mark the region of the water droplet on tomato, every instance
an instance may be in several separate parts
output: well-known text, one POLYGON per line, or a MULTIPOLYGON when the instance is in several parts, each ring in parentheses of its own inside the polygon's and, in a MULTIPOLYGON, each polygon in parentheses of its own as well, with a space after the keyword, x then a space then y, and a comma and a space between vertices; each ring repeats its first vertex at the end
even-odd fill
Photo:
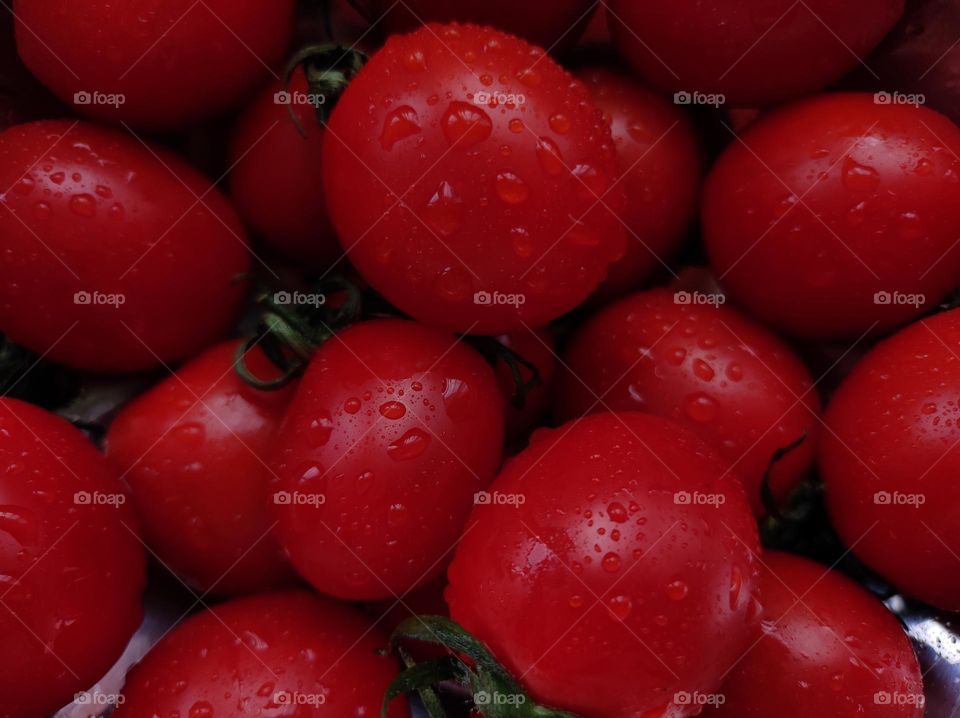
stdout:
POLYGON ((344 411, 350 414, 356 414, 360 410, 361 406, 361 401, 355 397, 351 397, 346 400, 344 404, 344 411))
POLYGON ((462 226, 464 209, 462 198, 458 196, 450 183, 443 181, 428 202, 424 210, 424 219, 428 225, 442 236, 446 237, 455 233, 462 226))
POLYGON ((609 519, 617 523, 624 523, 628 518, 628 513, 626 508, 620 502, 613 502, 608 505, 607 510, 609 519))
POLYGON ((616 553, 610 552, 603 557, 601 564, 604 570, 609 573, 614 573, 618 571, 621 565, 621 557, 616 553))
POLYGON ((429 436, 423 431, 417 428, 414 428, 409 430, 401 437, 389 445, 387 449, 388 456, 395 460, 411 460, 421 455, 426 449, 430 441, 429 436))
POLYGON ((715 375, 715 371, 708 363, 699 358, 694 360, 692 366, 694 374, 700 379, 707 382, 712 381, 715 375))
POLYGON ((880 182, 880 177, 878 173, 874 168, 858 163, 851 157, 847 156, 843 161, 842 172, 843 183, 846 188, 852 191, 863 191, 867 192, 875 190, 878 186, 880 182))
POLYGON ((683 581, 679 579, 675 579, 667 584, 665 588, 665 592, 668 598, 672 601, 678 602, 684 599, 688 595, 689 589, 688 585, 683 581))
POLYGON ((388 419, 395 420, 402 418, 406 413, 406 406, 402 402, 396 401, 389 401, 384 403, 378 408, 381 415, 388 419))
POLYGON ((560 112, 554 113, 556 114, 551 115, 548 121, 550 127, 559 134, 566 134, 570 129, 572 125, 568 116, 560 112))
POLYGON ((500 200, 509 205, 519 205, 524 203, 529 199, 530 191, 525 182, 512 172, 508 171, 504 171, 497 174, 495 182, 495 191, 500 200))
POLYGON ((524 126, 523 121, 517 118, 512 118, 508 123, 508 127, 512 133, 518 134, 524 131, 524 126))
POLYGON ((715 400, 706 394, 701 392, 697 392, 687 397, 684 403, 684 409, 687 416, 691 419, 700 423, 708 423, 715 419, 718 412, 718 408, 715 400))
POLYGON ((311 444, 316 447, 324 446, 329 441, 333 428, 333 424, 329 416, 323 415, 312 420, 308 426, 308 434, 311 444))
POLYGON ((465 270, 455 267, 446 267, 437 274, 434 283, 435 292, 444 299, 450 301, 462 301, 472 293, 472 286, 471 279, 465 270))
POLYGON ((84 193, 72 196, 68 203, 71 211, 79 216, 86 217, 93 217, 96 213, 96 200, 91 194, 84 193))
POLYGON ((450 143, 462 148, 470 147, 488 138, 492 130, 492 122, 488 114, 483 110, 475 105, 460 101, 456 101, 449 104, 442 120, 442 127, 445 136, 450 143))
POLYGON ((624 595, 618 595, 613 597, 607 602, 607 606, 611 614, 617 619, 624 622, 632 612, 633 604, 631 599, 624 595))
POLYGON ((381 134, 380 141, 383 148, 390 151, 397 142, 420 132, 419 118, 415 110, 408 105, 403 105, 388 113, 385 119, 381 134))
POLYGON ((564 171, 565 167, 558 145, 551 139, 547 137, 541 137, 538 141, 536 152, 540 165, 545 174, 553 176, 560 174, 564 171))

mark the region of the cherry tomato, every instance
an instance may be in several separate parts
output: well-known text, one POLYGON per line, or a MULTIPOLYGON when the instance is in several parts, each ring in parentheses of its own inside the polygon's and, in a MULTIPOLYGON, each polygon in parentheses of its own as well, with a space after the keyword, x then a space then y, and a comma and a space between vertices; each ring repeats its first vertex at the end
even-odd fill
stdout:
POLYGON ((712 443, 724 459, 725 471, 741 479, 756 514, 764 514, 759 487, 774 452, 806 436, 805 440, 773 466, 769 481, 775 497, 783 499, 813 463, 819 426, 817 416, 820 406, 808 369, 778 338, 729 308, 699 303, 718 296, 658 289, 629 296, 603 309, 580 327, 568 345, 555 397, 558 417, 564 419, 602 411, 641 410, 678 420, 712 443))
POLYGON ((878 104, 867 94, 835 94, 816 97, 762 117, 725 151, 708 177, 703 206, 705 244, 721 281, 751 313, 790 332, 812 338, 855 338, 868 331, 889 329, 929 309, 956 285, 960 270, 960 216, 956 211, 960 198, 960 132, 948 119, 926 108, 894 104, 878 104))
POLYGON ((42 86, 23 65, 16 51, 14 40, 14 23, 12 14, 5 12, 0 17, 0 130, 19 123, 64 114, 66 110, 57 99, 42 86))
MULTIPOLYGON (((270 472, 267 462, 293 387, 275 392, 259 391, 248 386, 234 371, 234 341, 210 349, 123 409, 109 427, 106 442, 107 454, 131 487, 134 504, 140 517, 145 539, 163 563, 199 590, 227 594, 270 588, 294 579, 271 529, 273 522, 268 509, 270 472)), ((267 368, 267 361, 258 349, 247 353, 247 365, 252 369, 267 368)))
MULTIPOLYGON (((498 341, 537 368, 539 384, 526 392, 522 408, 512 402, 517 394, 517 385, 510 367, 505 361, 497 361, 495 368, 497 379, 505 396, 508 400, 506 414, 506 435, 508 443, 523 442, 540 422, 546 411, 556 369, 555 341, 548 330, 519 330, 514 333, 497 337, 498 341)), ((523 381, 529 381, 534 374, 521 364, 518 368, 523 381)))
POLYGON ((294 0, 257 1, 193 0, 125 0, 121 5, 107 0, 93 0, 80 4, 66 0, 14 0, 17 48, 28 68, 61 99, 88 116, 150 130, 175 129, 230 108, 266 79, 283 57, 292 31, 294 0))
POLYGON ((250 269, 250 259, 238 218, 224 198, 210 188, 209 182, 174 157, 157 150, 149 150, 130 136, 84 123, 45 121, 16 126, 0 133, 0 186, 8 189, 0 198, 0 227, 4 256, 0 266, 0 329, 17 342, 62 364, 97 371, 128 371, 148 368, 190 355, 228 331, 245 289, 238 278, 250 269))
POLYGON ((608 22, 613 41, 621 55, 644 79, 667 91, 687 93, 686 101, 695 100, 694 93, 721 94, 719 100, 741 105, 770 105, 819 90, 841 78, 876 46, 901 15, 905 0, 879 0, 866 4, 857 0, 718 0, 707 5, 687 2, 662 3, 639 0, 611 0, 608 7, 608 22))
MULTIPOLYGON (((763 598, 763 630, 757 630, 756 642, 730 670, 719 695, 698 701, 709 708, 702 715, 714 718, 767 718, 774 715, 786 718, 808 718, 812 716, 889 716, 893 718, 919 718, 923 715, 924 695, 919 664, 909 641, 894 615, 878 600, 843 575, 811 561, 784 553, 767 553, 762 556, 761 591, 763 598)), ((697 696, 688 696, 688 705, 698 703, 697 696)))
POLYGON ((960 610, 960 576, 956 557, 960 541, 960 529, 952 509, 960 499, 960 486, 955 479, 960 468, 960 410, 955 389, 960 379, 960 360, 956 348, 960 339, 960 311, 954 310, 909 326, 876 347, 863 358, 834 394, 825 416, 826 427, 820 454, 820 464, 826 487, 828 506, 834 525, 843 541, 866 563, 906 593, 947 610, 960 610))
POLYGON ((603 67, 589 67, 576 73, 590 90, 595 104, 604 114, 610 124, 617 150, 620 172, 618 180, 626 190, 626 204, 619 214, 620 220, 628 231, 627 250, 623 257, 609 267, 607 276, 599 291, 604 297, 617 296, 637 287, 665 264, 679 243, 696 212, 702 177, 703 162, 692 123, 682 111, 618 72, 603 67))
POLYGON ((313 269, 325 269, 340 257, 342 251, 331 226, 323 196, 321 161, 324 131, 314 120, 314 107, 303 72, 299 71, 293 76, 288 92, 279 81, 266 88, 239 120, 233 134, 230 149, 230 191, 234 204, 251 231, 280 253, 313 269), (291 108, 308 137, 303 137, 289 115, 291 108))
MULTIPOLYGON (((115 718, 153 718, 157 716, 207 717, 232 716, 239 718, 294 716, 306 718, 353 718, 378 715, 383 695, 398 670, 392 659, 379 653, 388 640, 370 628, 368 620, 348 606, 301 590, 236 599, 192 616, 165 636, 129 674, 115 718)), ((410 715, 402 700, 390 707, 390 718, 410 715)))
POLYGON ((390 2, 390 0, 370 0, 368 15, 373 19, 380 19, 389 33, 405 32, 414 29, 427 22, 468 22, 495 27, 523 38, 551 52, 560 52, 573 46, 586 27, 597 4, 588 0, 552 0, 547 7, 539 3, 532 2, 519 5, 501 0, 459 0, 455 3, 439 0, 408 0, 403 3, 390 2))
POLYGON ((0 465, 5 467, 0 477, 0 581, 2 585, 0 629, 0 715, 4 718, 33 718, 53 712, 101 677, 119 656, 141 620, 140 596, 145 582, 145 563, 134 516, 120 481, 92 444, 77 430, 63 420, 27 403, 0 397, 0 465))
POLYGON ((490 488, 489 500, 475 509, 450 568, 447 598, 453 619, 486 644, 540 703, 594 718, 667 715, 677 690, 712 692, 719 686, 721 674, 744 650, 759 613, 755 559, 758 543, 756 527, 742 490, 735 480, 721 478, 725 467, 712 450, 690 431, 670 420, 636 412, 599 414, 535 434, 529 447, 510 462, 490 488))
POLYGON ((274 499, 280 539, 296 569, 320 591, 348 599, 376 599, 400 595, 440 574, 469 514, 475 493, 485 488, 499 467, 502 453, 504 401, 491 368, 474 352, 453 337, 414 323, 398 320, 379 320, 353 325, 324 344, 311 361, 285 419, 278 440, 274 499))
POLYGON ((516 38, 485 27, 448 25, 426 27, 408 35, 392 37, 352 81, 333 111, 324 148, 325 190, 334 225, 350 258, 370 284, 398 308, 425 323, 453 331, 494 334, 543 325, 581 302, 601 280, 608 264, 623 255, 625 240, 622 228, 603 206, 619 211, 623 189, 616 184, 616 155, 608 127, 590 103, 586 90, 541 51, 516 38))

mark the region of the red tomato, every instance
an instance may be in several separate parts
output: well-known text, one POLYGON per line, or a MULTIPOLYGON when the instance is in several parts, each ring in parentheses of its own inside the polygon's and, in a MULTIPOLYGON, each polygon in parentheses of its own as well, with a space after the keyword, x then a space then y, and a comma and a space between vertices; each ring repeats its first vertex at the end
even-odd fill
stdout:
MULTIPOLYGON (((353 718, 379 715, 383 694, 398 671, 392 659, 378 652, 388 640, 370 629, 368 620, 348 606, 300 590, 235 599, 193 616, 165 636, 130 673, 115 718, 153 718, 157 716, 180 716, 194 718, 229 716, 239 718, 294 716, 305 718, 353 718)), ((402 700, 390 709, 389 718, 398 718, 410 714, 402 700)))
POLYGON ((947 118, 922 107, 876 103, 870 94, 835 94, 816 97, 760 118, 721 157, 707 179, 703 206, 705 244, 722 283, 755 315, 793 333, 812 338, 858 337, 869 329, 886 330, 925 312, 955 286, 960 272, 960 213, 960 131, 947 118))
POLYGON ((405 36, 393 36, 352 81, 333 111, 324 148, 325 189, 332 218, 342 244, 365 279, 394 305, 422 322, 453 331, 495 334, 542 325, 579 304, 601 280, 608 264, 623 255, 625 240, 621 226, 602 206, 620 209, 623 189, 616 185, 616 155, 608 127, 590 104, 586 90, 539 50, 518 39, 486 27, 449 25, 427 27, 405 36))
POLYGON ((533 2, 518 4, 502 0, 459 0, 455 4, 445 0, 409 0, 399 3, 388 0, 370 0, 368 16, 383 23, 390 34, 412 30, 427 22, 468 22, 492 26, 523 38, 552 52, 560 52, 573 46, 586 27, 597 3, 587 0, 552 0, 548 4, 533 2))
MULTIPOLYGON (((495 368, 497 378, 503 393, 507 399, 506 420, 506 435, 508 443, 523 442, 540 422, 546 410, 557 364, 553 337, 548 330, 532 330, 528 329, 497 337, 497 341, 536 367, 538 372, 539 385, 528 390, 522 407, 518 407, 512 402, 518 389, 510 367, 503 359, 497 362, 495 368)), ((529 381, 532 377, 532 372, 521 364, 519 368, 524 381, 529 381)))
MULTIPOLYGON (((212 348, 124 408, 110 426, 106 439, 107 455, 129 483, 147 542, 165 565, 201 591, 228 594, 271 588, 294 579, 271 529, 273 522, 268 511, 270 471, 266 463, 293 387, 271 393, 250 388, 234 371, 234 341, 212 348)), ((255 370, 270 366, 258 349, 247 353, 247 366, 255 370)))
POLYGON ((273 73, 272 68, 282 60, 292 31, 294 0, 204 0, 198 3, 191 0, 126 0, 120 4, 107 0, 92 0, 81 4, 66 0, 14 0, 18 52, 29 69, 61 99, 87 115, 150 130, 178 128, 230 108, 273 73))
POLYGON ((960 310, 940 314, 908 327, 877 346, 860 361, 834 395, 824 418, 829 429, 824 435, 820 460, 830 514, 841 539, 866 563, 906 593, 947 610, 960 610, 960 581, 956 553, 960 543, 960 528, 953 510, 960 498, 960 485, 955 478, 960 470, 960 405, 955 389, 960 383, 960 360, 956 348, 960 342, 960 310))
POLYGON ((119 480, 92 444, 67 422, 30 404, 0 397, 0 465, 6 467, 0 476, 0 582, 2 586, 0 624, 0 718, 36 718, 54 711, 99 679, 120 655, 141 620, 140 596, 145 582, 145 563, 134 516, 119 480))
POLYGON ((243 295, 243 283, 236 279, 249 270, 250 260, 238 219, 226 200, 210 188, 209 182, 170 154, 148 150, 132 137, 84 123, 49 121, 16 126, 0 134, 0 186, 8 189, 0 198, 0 234, 5 258, 0 263, 0 329, 15 341, 68 366, 99 371, 128 371, 148 368, 192 354, 228 330, 243 295))
POLYGON ((251 231, 280 253, 312 269, 325 269, 341 256, 342 251, 333 233, 323 196, 321 160, 324 131, 316 122, 305 77, 301 70, 293 76, 288 92, 284 93, 282 82, 276 82, 265 89, 250 108, 241 116, 234 131, 230 148, 230 191, 234 204, 251 231), (292 108, 307 136, 303 137, 289 115, 292 108))
POLYGON ((668 715, 675 691, 715 691, 722 673, 744 650, 759 613, 755 559, 758 543, 754 522, 741 488, 735 481, 721 478, 725 468, 712 451, 691 432, 669 420, 636 412, 597 415, 535 434, 530 447, 511 461, 490 488, 490 500, 475 509, 450 568, 447 598, 453 619, 486 644, 539 702, 593 718, 668 715), (692 496, 709 497, 709 503, 690 500, 692 496))
POLYGON ((840 79, 876 46, 901 15, 905 0, 876 0, 867 4, 859 0, 717 0, 708 4, 689 2, 660 3, 641 0, 611 0, 608 7, 608 22, 614 43, 622 56, 642 77, 663 89, 673 91, 722 94, 729 103, 749 106, 775 104, 787 99, 814 92, 840 79))
POLYGON ((618 217, 629 233, 626 254, 609 267, 607 277, 599 291, 603 296, 617 296, 637 287, 665 264, 677 246, 695 215, 702 180, 703 162, 693 126, 684 112, 637 84, 628 77, 606 68, 594 67, 578 71, 577 76, 587 84, 595 104, 604 114, 611 127, 620 166, 619 180, 626 192, 626 203, 618 217))
POLYGON ((296 569, 319 590, 346 599, 376 599, 402 594, 440 574, 469 514, 474 495, 488 484, 499 467, 502 453, 504 401, 492 370, 481 357, 453 337, 408 321, 380 320, 353 325, 324 344, 311 361, 285 419, 278 442, 274 499, 280 539, 296 569))
MULTIPOLYGON (((762 559, 761 590, 763 598, 763 630, 757 630, 756 642, 730 670, 717 700, 701 702, 702 706, 721 704, 715 709, 708 708, 702 715, 714 718, 808 718, 812 716, 886 716, 893 718, 920 718, 923 714, 924 696, 920 667, 909 641, 895 617, 877 599, 838 572, 799 557, 781 553, 765 553, 762 559)), ((697 704, 697 696, 691 696, 688 704, 697 704)))
POLYGON ((698 303, 697 299, 718 296, 658 289, 629 296, 601 310, 577 331, 565 352, 564 365, 555 395, 558 415, 562 420, 598 411, 641 410, 678 420, 712 443, 723 458, 726 471, 740 478, 756 514, 764 515, 759 487, 773 453, 806 435, 805 441, 786 455, 771 470, 770 485, 776 497, 782 499, 813 464, 819 426, 817 416, 820 404, 808 370, 792 351, 776 337, 731 309, 698 303))

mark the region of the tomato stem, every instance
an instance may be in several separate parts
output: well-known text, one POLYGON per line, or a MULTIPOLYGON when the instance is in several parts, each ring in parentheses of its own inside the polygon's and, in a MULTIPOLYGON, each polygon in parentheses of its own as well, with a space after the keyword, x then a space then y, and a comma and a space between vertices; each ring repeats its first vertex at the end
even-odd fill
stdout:
MULTIPOLYGON (((297 68, 302 66, 307 79, 308 91, 312 98, 318 124, 324 125, 338 99, 351 80, 360 70, 368 59, 366 53, 354 47, 344 47, 335 43, 322 43, 304 47, 294 54, 288 63, 283 76, 283 89, 288 92, 292 77, 297 68)), ((291 103, 287 109, 290 117, 302 136, 306 136, 306 131, 294 111, 294 107, 291 103)))

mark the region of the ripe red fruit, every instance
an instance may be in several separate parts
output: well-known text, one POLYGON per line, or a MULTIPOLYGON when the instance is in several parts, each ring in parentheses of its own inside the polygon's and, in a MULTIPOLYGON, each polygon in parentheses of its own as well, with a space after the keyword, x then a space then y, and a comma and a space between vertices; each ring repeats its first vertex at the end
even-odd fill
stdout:
POLYGON ((951 509, 960 501, 960 486, 955 479, 960 468, 960 425, 956 422, 960 410, 954 388, 960 383, 960 360, 956 348, 960 343, 960 311, 954 310, 925 319, 900 331, 869 352, 854 368, 831 399, 824 419, 829 430, 824 433, 820 461, 832 523, 843 540, 862 560, 905 593, 947 610, 960 610, 960 573, 957 562, 960 528, 951 509))
POLYGON ((147 148, 128 135, 88 124, 64 121, 43 121, 12 127, 0 135, 0 234, 5 258, 0 263, 0 329, 14 341, 69 366, 103 372, 141 370, 186 357, 221 337, 230 327, 243 296, 243 276, 251 267, 241 224, 226 199, 210 188, 210 182, 167 152, 147 148))
POLYGON ((806 436, 804 441, 775 464, 770 473, 770 486, 775 497, 782 500, 813 463, 818 436, 820 403, 807 368, 775 335, 729 308, 699 303, 700 299, 720 296, 658 289, 631 295, 601 310, 576 331, 567 348, 555 398, 558 416, 565 420, 591 412, 640 410, 676 419, 710 442, 723 458, 725 470, 742 481, 754 511, 762 516, 760 485, 774 452, 806 436))
MULTIPOLYGON (((152 718, 156 716, 269 716, 288 715, 351 718, 379 715, 382 696, 398 670, 393 659, 380 653, 387 639, 371 628, 366 618, 346 605, 304 591, 259 594, 223 603, 193 616, 167 634, 129 674, 115 718, 152 718)), ((410 715, 403 700, 390 707, 389 718, 410 715)))
POLYGON ((759 550, 755 524, 741 488, 734 479, 720 479, 725 469, 715 453, 694 434, 672 421, 637 412, 599 414, 535 434, 529 447, 510 462, 489 489, 491 499, 475 509, 451 565, 447 598, 453 619, 488 646, 539 703, 595 718, 669 714, 676 691, 715 691, 722 673, 745 649, 759 613, 755 553, 759 550))
POLYGON ((613 41, 622 57, 645 79, 664 90, 723 94, 728 103, 741 106, 770 105, 819 90, 840 79, 876 46, 901 15, 905 0, 877 0, 866 5, 858 0, 718 0, 707 5, 692 3, 663 3, 640 0, 611 0, 608 6, 608 23, 613 41))
POLYGON ((400 595, 438 575, 447 562, 473 504, 474 494, 489 484, 501 462, 505 403, 493 372, 481 357, 454 337, 409 321, 379 320, 355 324, 329 340, 314 355, 285 418, 279 437, 275 460, 274 502, 280 540, 296 569, 320 591, 343 598, 368 600, 400 595))
POLYGON ((602 205, 618 210, 623 200, 622 187, 613 184, 617 174, 616 155, 608 127, 590 103, 587 91, 542 51, 515 37, 487 28, 468 25, 436 25, 390 39, 351 82, 333 111, 324 148, 325 189, 332 218, 344 248, 364 278, 394 305, 424 323, 452 331, 494 334, 543 325, 577 305, 598 285, 610 263, 623 255, 625 239, 622 228, 602 205))
POLYGON ((717 709, 707 708, 702 715, 714 718, 767 718, 774 715, 786 718, 807 718, 811 716, 875 715, 896 718, 920 718, 924 712, 923 684, 917 657, 896 618, 874 597, 841 574, 806 559, 782 553, 765 553, 762 558, 761 585, 764 627, 755 634, 756 642, 729 671, 718 696, 722 701, 717 709))
POLYGON ((141 620, 140 596, 145 582, 145 564, 135 519, 120 481, 93 445, 69 423, 32 405, 0 397, 0 465, 6 467, 0 477, 0 577, 2 609, 0 619, 0 715, 4 718, 31 718, 52 713, 100 678, 119 657, 141 620))
POLYGON ((294 0, 204 0, 198 3, 193 0, 126 0, 120 4, 106 0, 91 0, 81 4, 65 0, 14 0, 17 48, 28 68, 63 101, 92 117, 150 130, 177 129, 230 108, 271 75, 275 66, 282 61, 292 31, 294 0))
POLYGON ((960 215, 955 211, 960 201, 960 131, 947 118, 923 107, 876 103, 871 94, 830 94, 809 99, 759 118, 717 161, 706 182, 702 214, 706 247, 721 283, 754 315, 796 335, 813 338, 856 338, 870 329, 883 332, 931 308, 956 285, 960 270, 960 215))
MULTIPOLYGON (((277 429, 294 388, 271 392, 256 390, 241 380, 234 368, 235 342, 226 342, 203 353, 122 410, 109 427, 106 440, 107 455, 131 487, 133 501, 141 521, 145 540, 163 563, 198 590, 226 594, 269 589, 292 581, 294 576, 271 529, 273 522, 268 508, 271 472, 267 464, 275 442, 277 429)), ((246 365, 254 371, 270 369, 259 349, 247 352, 246 365)))

